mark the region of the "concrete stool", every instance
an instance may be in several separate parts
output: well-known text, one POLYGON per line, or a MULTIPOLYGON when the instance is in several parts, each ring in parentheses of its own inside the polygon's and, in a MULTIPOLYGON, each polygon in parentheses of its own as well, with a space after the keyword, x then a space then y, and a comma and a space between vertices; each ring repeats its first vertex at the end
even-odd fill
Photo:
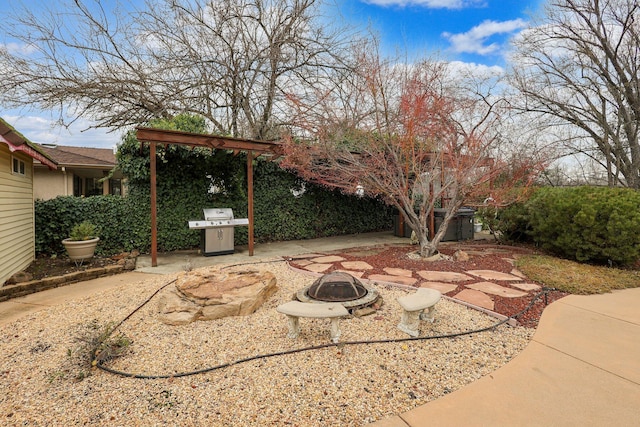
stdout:
POLYGON ((300 317, 313 318, 327 318, 331 319, 331 325, 330 332, 332 342, 337 343, 341 334, 338 322, 340 317, 349 315, 349 313, 343 305, 338 303, 305 303, 297 301, 291 301, 277 307, 275 310, 288 316, 288 322, 289 332, 287 336, 292 339, 298 337, 300 331, 299 320, 300 317))
POLYGON ((441 295, 439 291, 427 288, 419 288, 415 293, 398 298, 397 301, 404 310, 402 314, 401 321, 398 325, 399 329, 413 337, 419 336, 419 321, 424 320, 433 323, 434 320, 433 313, 435 309, 435 304, 439 302, 441 295), (426 308, 428 313, 423 313, 426 308))

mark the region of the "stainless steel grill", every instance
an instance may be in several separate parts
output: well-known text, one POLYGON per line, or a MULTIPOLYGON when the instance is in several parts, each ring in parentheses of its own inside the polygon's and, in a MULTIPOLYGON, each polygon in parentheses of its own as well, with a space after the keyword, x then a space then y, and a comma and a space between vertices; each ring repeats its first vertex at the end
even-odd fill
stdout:
POLYGON ((201 246, 203 255, 208 256, 234 253, 234 227, 248 225, 249 223, 248 218, 242 218, 234 219, 232 208, 213 208, 209 209, 203 209, 204 216, 204 220, 197 220, 188 222, 190 229, 202 229, 201 242, 201 246))

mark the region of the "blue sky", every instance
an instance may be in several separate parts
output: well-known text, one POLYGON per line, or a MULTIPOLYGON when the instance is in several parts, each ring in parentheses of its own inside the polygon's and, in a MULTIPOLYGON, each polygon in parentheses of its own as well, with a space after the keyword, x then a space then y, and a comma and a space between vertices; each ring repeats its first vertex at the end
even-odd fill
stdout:
MULTIPOLYGON (((355 27, 364 28, 370 27, 379 34, 384 52, 406 52, 409 58, 435 56, 442 59, 488 66, 506 66, 505 57, 509 39, 525 27, 530 18, 530 13, 537 12, 545 0, 328 0, 335 2, 327 7, 327 13, 334 14, 355 27)), ((115 147, 121 137, 121 132, 117 131, 109 133, 105 130, 91 130, 80 132, 91 124, 82 118, 68 130, 51 124, 55 119, 50 112, 3 110, 0 106, 0 115, 33 142, 108 148, 115 147)), ((7 12, 20 3, 31 6, 43 0, 0 0, 0 16, 7 16, 7 12)), ((0 43, 6 42, 0 26, 0 43)), ((101 0, 106 4, 116 0, 101 0)), ((134 0, 142 4, 144 0, 134 0)))
POLYGON ((389 51, 397 49, 408 52, 413 55, 426 56, 437 54, 444 59, 490 65, 504 65, 504 53, 508 46, 508 40, 525 26, 529 20, 531 13, 535 13, 541 6, 543 0, 351 0, 343 1, 335 0, 341 4, 340 8, 343 16, 347 21, 359 26, 369 25, 379 33, 385 48, 389 51))

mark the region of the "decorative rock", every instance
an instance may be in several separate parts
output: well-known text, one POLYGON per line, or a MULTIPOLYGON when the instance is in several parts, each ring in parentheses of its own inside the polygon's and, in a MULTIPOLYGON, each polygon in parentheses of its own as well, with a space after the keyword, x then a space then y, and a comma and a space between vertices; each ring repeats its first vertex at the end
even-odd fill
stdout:
POLYGON ((33 280, 33 276, 32 274, 25 271, 21 271, 14 274, 8 279, 6 280, 5 285, 7 285, 26 282, 33 280))
POLYGON ((519 291, 505 287, 489 282, 481 282, 469 285, 465 287, 486 293, 503 297, 510 298, 514 298, 526 296, 528 294, 525 292, 519 291))
POLYGON ((338 256, 321 256, 323 257, 319 257, 311 259, 312 262, 317 263, 331 263, 336 262, 345 261, 345 258, 338 256))
POLYGON ((346 269, 353 270, 369 270, 374 268, 369 264, 363 261, 346 261, 341 263, 342 267, 346 269))
POLYGON ((199 320, 211 320, 229 316, 248 315, 257 310, 276 290, 276 280, 274 275, 269 272, 260 273, 254 271, 232 272, 225 272, 208 268, 204 268, 181 274, 178 278, 174 287, 160 298, 159 306, 160 320, 164 323, 172 325, 180 325, 199 320))
POLYGON ((470 257, 469 254, 464 251, 460 250, 457 250, 453 255, 453 259, 458 262, 464 262, 469 261, 470 257))
POLYGON ((468 273, 486 280, 512 281, 519 281, 523 280, 520 277, 509 274, 491 270, 470 270, 466 272, 468 273))
POLYGON ((128 258, 124 260, 123 266, 123 270, 130 271, 131 271, 135 270, 136 266, 136 258, 128 258))
POLYGON ((456 285, 447 283, 437 282, 422 282, 419 286, 423 288, 428 288, 437 290, 443 294, 445 294, 454 290, 459 286, 456 285))
POLYGON ((354 317, 361 317, 376 313, 378 311, 373 307, 369 306, 354 310, 352 314, 353 314, 354 317))
POLYGON ((452 282, 473 280, 473 278, 464 274, 460 273, 452 272, 430 271, 418 271, 418 275, 427 280, 432 281, 452 282))
POLYGON ((476 290, 470 289, 466 289, 453 296, 453 298, 462 301, 466 302, 473 305, 491 310, 495 309, 494 308, 494 303, 489 296, 482 292, 476 290))
POLYGON ((444 261, 442 260, 449 261, 453 258, 449 256, 441 253, 437 253, 429 257, 424 258, 423 260, 427 262, 429 262, 444 261))
POLYGON ((410 237, 410 241, 412 245, 417 245, 419 242, 418 238, 414 230, 413 232, 413 229, 410 237))
POLYGON ((367 277, 369 280, 396 283, 406 285, 412 285, 416 283, 418 279, 401 276, 395 276, 375 274, 367 277))
POLYGON ((412 271, 404 269, 387 267, 383 269, 386 273, 390 275, 399 276, 412 277, 412 271))

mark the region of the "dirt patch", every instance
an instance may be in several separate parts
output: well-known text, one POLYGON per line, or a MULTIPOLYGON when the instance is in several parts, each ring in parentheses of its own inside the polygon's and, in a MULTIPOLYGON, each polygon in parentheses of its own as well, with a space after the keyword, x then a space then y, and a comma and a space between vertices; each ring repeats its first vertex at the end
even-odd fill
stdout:
POLYGON ((94 257, 89 260, 85 260, 81 266, 76 266, 73 261, 66 257, 60 257, 38 256, 24 271, 32 275, 34 281, 48 277, 53 277, 62 276, 66 274, 95 268, 99 268, 118 264, 123 259, 128 255, 123 254, 112 257, 94 257))

